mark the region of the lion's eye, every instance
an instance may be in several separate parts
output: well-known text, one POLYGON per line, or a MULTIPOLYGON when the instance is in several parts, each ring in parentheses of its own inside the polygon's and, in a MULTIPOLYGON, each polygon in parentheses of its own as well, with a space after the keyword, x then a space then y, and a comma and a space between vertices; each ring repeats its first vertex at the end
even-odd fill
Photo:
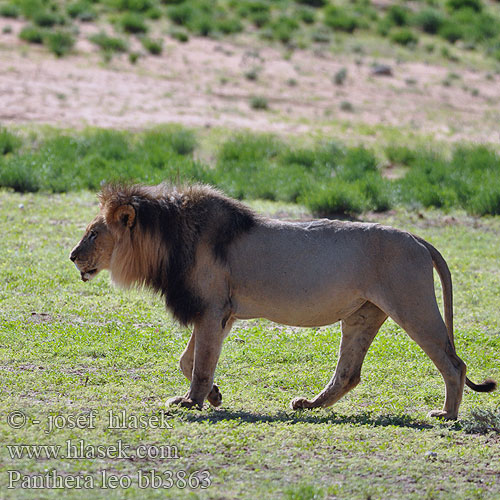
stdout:
POLYGON ((97 233, 94 231, 90 231, 89 236, 89 238, 92 242, 97 237, 97 233))

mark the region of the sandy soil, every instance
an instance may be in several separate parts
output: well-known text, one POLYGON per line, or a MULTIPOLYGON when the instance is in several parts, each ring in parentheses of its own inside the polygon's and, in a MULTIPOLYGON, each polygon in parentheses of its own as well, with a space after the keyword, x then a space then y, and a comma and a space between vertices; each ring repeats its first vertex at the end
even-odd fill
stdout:
POLYGON ((126 55, 114 57, 110 63, 104 63, 100 54, 86 39, 86 35, 97 28, 84 25, 74 54, 58 60, 41 47, 27 46, 16 37, 22 23, 0 18, 0 123, 46 123, 64 127, 98 126, 136 129, 159 123, 174 122, 192 126, 220 126, 292 134, 311 132, 335 133, 350 136, 360 133, 360 125, 384 125, 430 135, 438 139, 500 143, 500 76, 462 69, 456 70, 459 77, 446 87, 442 83, 453 69, 416 63, 398 63, 386 61, 393 69, 393 76, 373 76, 371 60, 358 61, 326 52, 297 50, 288 58, 283 48, 256 48, 255 42, 223 42, 205 39, 192 39, 184 45, 165 36, 164 53, 159 57, 144 55, 135 66, 131 64, 126 55), (250 105, 251 96, 265 96, 269 104, 269 110, 253 110, 250 105), (347 81, 341 86, 333 84, 333 76, 342 67, 347 68, 347 81), (253 68, 258 75, 257 81, 249 80, 245 75, 253 68), (353 111, 342 111, 341 106, 345 101, 353 105, 353 111), (12 26, 12 34, 1 32, 6 24, 12 26))

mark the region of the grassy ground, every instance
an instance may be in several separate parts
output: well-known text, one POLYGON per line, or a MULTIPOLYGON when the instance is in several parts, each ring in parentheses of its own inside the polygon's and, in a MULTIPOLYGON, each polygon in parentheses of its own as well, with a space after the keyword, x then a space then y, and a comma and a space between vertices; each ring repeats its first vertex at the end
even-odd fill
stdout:
MULTIPOLYGON (((315 329, 290 329, 262 321, 240 322, 226 341, 216 375, 225 399, 220 410, 176 411, 165 415, 171 428, 110 430, 106 412, 125 410, 128 415, 161 417, 167 398, 183 393, 188 387, 176 364, 190 333, 169 320, 159 300, 145 293, 120 291, 111 287, 105 272, 90 284, 82 283, 67 256, 97 208, 95 197, 87 192, 56 195, 31 194, 23 195, 0 191, 0 405, 0 498, 67 498, 273 498, 304 499, 323 498, 498 498, 500 483, 500 437, 498 433, 475 434, 468 432, 477 408, 499 413, 500 393, 482 395, 466 390, 459 424, 446 424, 425 418, 428 411, 442 406, 444 387, 440 375, 416 345, 392 321, 385 324, 367 355, 361 384, 331 409, 293 414, 287 407, 293 396, 311 396, 321 390, 333 372, 340 335, 338 326, 315 329), (180 458, 151 459, 125 458, 47 459, 11 458, 5 444, 62 445, 84 439, 86 445, 116 445, 120 440, 132 447, 170 445, 180 458), (44 474, 52 469, 66 478, 80 474, 94 477, 94 487, 82 492, 68 487, 64 490, 8 489, 8 470, 44 474), (46 432, 50 417, 87 414, 96 409, 95 428, 71 428, 69 419, 62 428, 46 432), (173 489, 138 488, 135 480, 151 471, 173 473, 173 489), (212 484, 208 489, 182 488, 183 470, 194 486, 198 471, 209 471, 212 484), (102 472, 134 480, 130 488, 102 489, 102 472), (7 424, 7 415, 20 410, 28 417, 25 425, 17 430, 7 424)), ((398 212, 375 218, 413 231, 429 239, 445 254, 454 277, 457 350, 469 366, 469 376, 478 382, 488 375, 500 380, 498 298, 500 292, 497 249, 500 230, 499 218, 472 219, 458 212, 447 216, 429 211, 422 214, 398 212)), ((255 202, 253 206, 268 213, 285 213, 289 206, 255 202)), ((299 215, 303 209, 293 208, 293 215, 299 215)))

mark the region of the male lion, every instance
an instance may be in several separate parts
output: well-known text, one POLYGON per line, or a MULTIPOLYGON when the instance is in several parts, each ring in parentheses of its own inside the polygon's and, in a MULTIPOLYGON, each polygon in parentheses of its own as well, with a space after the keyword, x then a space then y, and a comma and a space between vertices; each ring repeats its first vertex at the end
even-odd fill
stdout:
POLYGON ((88 281, 103 269, 109 269, 113 281, 122 286, 144 285, 161 294, 175 317, 181 324, 195 326, 180 362, 181 371, 192 382, 186 396, 172 398, 168 403, 202 407, 205 399, 215 406, 221 405, 222 396, 214 382, 214 373, 224 340, 236 319, 264 318, 288 325, 310 327, 342 322, 342 338, 336 371, 325 389, 313 399, 297 398, 290 403, 293 409, 329 407, 359 383, 363 360, 378 330, 389 316, 411 336, 432 360, 444 378, 446 389, 444 409, 431 411, 430 416, 456 420, 465 382, 474 391, 487 392, 495 389, 496 383, 490 379, 477 386, 466 377, 466 365, 456 354, 453 339, 452 284, 448 266, 439 252, 424 240, 407 232, 376 224, 323 220, 295 223, 263 218, 238 202, 209 187, 197 185, 178 190, 165 186, 107 186, 100 193, 100 213, 88 226, 85 234, 69 256, 80 272, 83 281, 88 281), (434 292, 433 265, 439 274, 443 286, 445 325, 438 308, 434 292))

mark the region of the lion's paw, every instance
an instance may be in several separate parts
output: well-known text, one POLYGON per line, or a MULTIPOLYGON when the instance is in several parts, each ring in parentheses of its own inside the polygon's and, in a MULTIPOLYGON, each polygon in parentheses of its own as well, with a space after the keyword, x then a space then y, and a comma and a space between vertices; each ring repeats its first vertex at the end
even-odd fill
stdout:
POLYGON ((452 413, 445 410, 433 410, 428 413, 428 417, 439 418, 441 418, 447 420, 456 420, 457 418, 457 414, 452 414, 452 413))
POLYGON ((222 401, 222 395, 217 385, 215 384, 214 384, 211 391, 208 396, 207 399, 212 406, 217 407, 221 405, 222 401))
POLYGON ((166 402, 167 406, 180 406, 186 408, 196 408, 201 409, 202 405, 200 405, 188 398, 183 396, 177 396, 171 398, 166 402))
POLYGON ((293 399, 290 403, 290 407, 294 410, 310 408, 312 407, 312 405, 311 401, 310 401, 305 398, 301 397, 298 397, 293 399))

